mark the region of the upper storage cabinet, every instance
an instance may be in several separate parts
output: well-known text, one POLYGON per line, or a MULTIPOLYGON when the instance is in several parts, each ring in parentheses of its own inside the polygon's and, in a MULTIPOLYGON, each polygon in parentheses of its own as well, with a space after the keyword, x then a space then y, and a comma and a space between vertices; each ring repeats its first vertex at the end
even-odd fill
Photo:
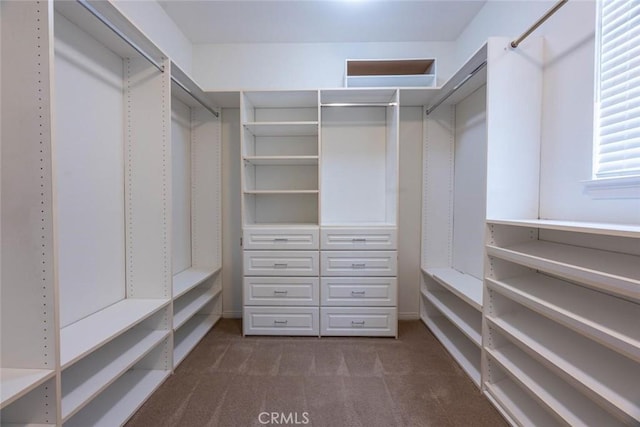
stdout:
POLYGON ((432 87, 436 85, 435 59, 399 59, 377 60, 366 60, 358 59, 346 60, 345 83, 345 87, 432 87))
POLYGON ((274 91, 272 92, 244 92, 241 97, 242 147, 243 172, 242 176, 244 224, 318 224, 318 195, 319 191, 318 174, 319 151, 318 134, 318 91, 274 91))
POLYGON ((398 173, 398 131, 399 111, 397 90, 356 89, 352 90, 327 90, 321 92, 321 168, 320 172, 321 204, 321 225, 345 225, 356 226, 379 225, 395 225, 397 217, 398 173))

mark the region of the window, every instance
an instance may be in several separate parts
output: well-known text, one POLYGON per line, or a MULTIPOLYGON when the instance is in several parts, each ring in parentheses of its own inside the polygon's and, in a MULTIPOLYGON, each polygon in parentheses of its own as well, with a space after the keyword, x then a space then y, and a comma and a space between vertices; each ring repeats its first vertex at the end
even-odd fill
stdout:
POLYGON ((598 181, 611 181, 612 178, 626 186, 636 187, 640 177, 640 0, 600 0, 598 4, 598 20, 596 46, 597 52, 594 163, 593 178, 598 181))

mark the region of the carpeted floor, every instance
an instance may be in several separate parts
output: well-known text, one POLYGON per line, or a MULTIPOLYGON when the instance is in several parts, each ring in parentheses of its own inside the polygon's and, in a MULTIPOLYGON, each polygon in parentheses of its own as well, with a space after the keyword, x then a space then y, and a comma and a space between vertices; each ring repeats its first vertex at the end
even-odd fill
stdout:
POLYGON ((241 337, 241 320, 223 319, 218 323, 151 398, 147 401, 128 423, 127 427, 168 426, 201 427, 210 426, 235 427, 272 425, 299 425, 336 427, 451 426, 459 427, 502 426, 507 425, 498 413, 420 321, 402 321, 399 325, 399 338, 333 338, 241 337))

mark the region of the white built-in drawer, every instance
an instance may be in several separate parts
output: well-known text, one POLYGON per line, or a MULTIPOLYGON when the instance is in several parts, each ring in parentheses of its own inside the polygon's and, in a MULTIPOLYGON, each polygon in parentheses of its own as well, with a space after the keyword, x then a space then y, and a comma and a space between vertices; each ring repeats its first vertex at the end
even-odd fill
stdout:
POLYGON ((321 304, 328 306, 396 306, 397 296, 397 279, 394 277, 332 277, 321 279, 321 304))
POLYGON ((316 251, 244 251, 244 276, 318 276, 319 268, 319 253, 316 251))
POLYGON ((245 335, 319 335, 319 311, 318 307, 249 307, 245 306, 243 316, 243 329, 245 335))
POLYGON ((316 277, 244 277, 244 301, 245 305, 292 305, 298 306, 313 305, 318 305, 319 297, 319 279, 316 277))
POLYGON ((396 308, 388 307, 322 307, 320 311, 321 335, 348 336, 396 336, 397 332, 397 313, 396 308))
POLYGON ((397 246, 396 227, 322 227, 321 232, 321 241, 320 246, 322 250, 396 250, 397 246))
POLYGON ((243 245, 244 249, 255 250, 319 250, 319 227, 251 227, 243 229, 243 245))
POLYGON ((390 277, 397 275, 397 251, 321 251, 321 260, 322 276, 385 276, 390 277))

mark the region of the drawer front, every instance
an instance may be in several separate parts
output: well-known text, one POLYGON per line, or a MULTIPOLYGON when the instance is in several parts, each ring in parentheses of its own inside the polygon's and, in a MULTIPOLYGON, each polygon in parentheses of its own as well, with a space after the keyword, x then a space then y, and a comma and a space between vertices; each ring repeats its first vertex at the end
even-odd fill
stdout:
POLYGON ((314 305, 318 306, 319 296, 319 279, 311 277, 244 277, 244 305, 283 305, 287 306, 292 305, 297 306, 314 305))
POLYGON ((321 281, 321 304, 328 306, 395 306, 397 299, 397 281, 396 277, 384 278, 340 277, 334 278, 323 278, 321 281))
POLYGON ((321 256, 322 276, 381 276, 392 277, 397 275, 397 253, 394 251, 322 251, 321 256))
POLYGON ((255 250, 319 250, 319 228, 302 228, 252 227, 243 229, 243 245, 244 249, 255 250))
POLYGON ((244 276, 318 276, 319 268, 319 253, 315 251, 244 251, 244 276))
POLYGON ((390 227, 359 227, 355 228, 335 227, 323 227, 321 230, 321 249, 326 250, 397 250, 397 245, 396 228, 390 227))
POLYGON ((315 336, 319 335, 319 309, 316 307, 245 307, 243 315, 243 327, 245 335, 310 335, 315 336))
POLYGON ((346 336, 396 336, 397 332, 397 313, 396 308, 386 307, 373 308, 355 307, 322 307, 320 312, 321 324, 321 335, 346 336))

